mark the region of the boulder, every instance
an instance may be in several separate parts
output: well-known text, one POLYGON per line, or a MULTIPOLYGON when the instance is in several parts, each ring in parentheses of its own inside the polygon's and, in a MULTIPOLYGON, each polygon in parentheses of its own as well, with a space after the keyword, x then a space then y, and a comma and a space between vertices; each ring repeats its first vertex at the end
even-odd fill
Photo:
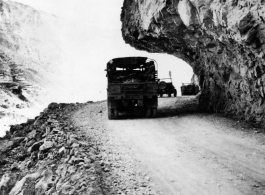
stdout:
POLYGON ((40 146, 39 150, 41 151, 45 151, 44 152, 50 149, 54 146, 54 143, 51 141, 46 141, 40 146))
POLYGON ((37 131, 35 130, 32 131, 26 136, 30 139, 32 139, 36 137, 37 133, 37 131))
POLYGON ((13 149, 15 142, 13 141, 4 141, 6 142, 2 144, 2 147, 0 147, 0 152, 4 152, 3 153, 10 151, 12 149, 13 149))
POLYGON ((31 153, 35 151, 38 151, 39 150, 41 145, 43 144, 43 140, 42 140, 38 142, 35 142, 32 146, 28 148, 28 152, 31 153))

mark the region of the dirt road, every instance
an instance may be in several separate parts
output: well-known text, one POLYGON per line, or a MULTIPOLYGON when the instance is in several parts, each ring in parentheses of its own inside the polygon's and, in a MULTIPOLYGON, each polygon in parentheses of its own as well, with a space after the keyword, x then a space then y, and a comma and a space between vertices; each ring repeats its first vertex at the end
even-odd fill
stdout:
POLYGON ((176 98, 159 98, 158 117, 153 119, 129 117, 123 117, 117 120, 107 120, 107 102, 64 104, 51 103, 39 116, 22 124, 13 126, 4 138, 0 139, 0 195, 40 194, 121 195, 238 195, 265 195, 265 142, 264 129, 255 129, 247 124, 214 114, 204 114, 195 112, 197 102, 195 98, 180 97, 176 98))
MULTIPOLYGON (((213 194, 218 195, 265 194, 265 136, 260 130, 247 127, 239 122, 216 115, 195 113, 190 109, 194 103, 193 99, 185 98, 180 99, 172 98, 159 98, 159 117, 154 119, 146 119, 138 118, 115 120, 107 121, 107 128, 121 144, 124 150, 139 162, 141 169, 148 172, 152 186, 159 194, 168 195, 170 194, 175 195, 180 194, 184 195, 197 194, 195 195, 213 194)), ((107 115, 104 110, 103 114, 107 115)))

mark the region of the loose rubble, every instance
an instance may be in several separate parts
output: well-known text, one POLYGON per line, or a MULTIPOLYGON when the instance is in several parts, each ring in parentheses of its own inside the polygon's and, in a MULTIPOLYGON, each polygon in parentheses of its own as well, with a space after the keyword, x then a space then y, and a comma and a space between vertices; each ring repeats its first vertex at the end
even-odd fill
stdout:
POLYGON ((143 172, 137 172, 137 165, 129 155, 119 147, 119 144, 110 135, 106 130, 106 126, 102 119, 106 116, 101 113, 105 110, 106 104, 89 102, 84 104, 62 104, 52 103, 36 118, 19 125, 12 126, 4 138, 0 138, 0 195, 36 195, 40 194, 53 195, 60 195, 65 194, 70 195, 79 194, 77 195, 122 194, 155 194, 151 189, 149 184, 150 178, 143 172))

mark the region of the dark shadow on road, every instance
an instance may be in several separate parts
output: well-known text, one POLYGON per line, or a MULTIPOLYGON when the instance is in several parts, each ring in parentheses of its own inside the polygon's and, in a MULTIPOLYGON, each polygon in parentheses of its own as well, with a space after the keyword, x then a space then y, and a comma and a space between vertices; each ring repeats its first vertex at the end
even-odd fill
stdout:
POLYGON ((198 99, 195 97, 197 96, 182 96, 175 98, 172 101, 172 98, 167 98, 159 99, 158 116, 156 116, 160 118, 167 117, 176 116, 189 114, 198 112, 198 99))
MULTIPOLYGON (((159 104, 156 118, 163 118, 175 116, 181 116, 189 114, 197 113, 198 112, 197 107, 198 109, 198 99, 194 96, 179 96, 181 97, 176 97, 172 98, 168 97, 159 98, 158 100, 158 104, 159 104)), ((116 120, 121 120, 140 119, 147 119, 149 118, 146 118, 144 113, 140 113, 134 112, 136 113, 132 113, 120 114, 119 116, 116 120)), ((150 119, 154 119, 152 118, 151 118, 150 119)))

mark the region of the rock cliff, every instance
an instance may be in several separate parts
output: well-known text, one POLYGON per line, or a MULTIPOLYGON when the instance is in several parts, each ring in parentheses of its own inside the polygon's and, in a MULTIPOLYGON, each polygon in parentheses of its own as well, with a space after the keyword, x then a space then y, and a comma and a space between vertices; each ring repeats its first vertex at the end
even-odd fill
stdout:
POLYGON ((265 105, 264 101, 265 93, 265 43, 265 2, 261 0, 167 0, 125 0, 123 5, 121 17, 122 25, 122 34, 125 42, 140 50, 145 50, 149 52, 168 53, 184 60, 193 68, 194 72, 198 77, 202 91, 199 98, 200 104, 200 109, 208 111, 222 112, 229 113, 250 121, 264 124, 265 118, 265 105))
POLYGON ((10 1, 0 1, 0 130, 0 137, 4 129, 9 129, 8 125, 11 123, 18 123, 37 114, 31 109, 43 103, 47 94, 45 91, 52 82, 56 76, 56 70, 62 62, 63 56, 64 54, 61 49, 57 31, 54 29, 60 22, 59 18, 47 14, 43 12, 39 12, 28 6, 10 1))

